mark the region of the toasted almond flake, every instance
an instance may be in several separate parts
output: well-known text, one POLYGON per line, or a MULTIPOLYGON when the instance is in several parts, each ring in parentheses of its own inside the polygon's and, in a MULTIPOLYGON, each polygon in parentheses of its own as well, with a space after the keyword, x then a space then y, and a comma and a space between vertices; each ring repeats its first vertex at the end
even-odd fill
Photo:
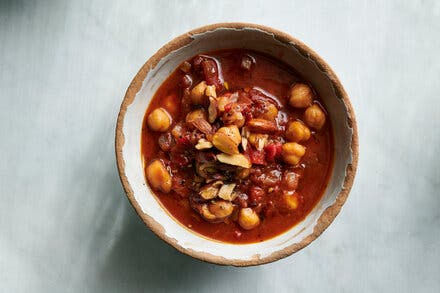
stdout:
POLYGON ((208 85, 205 90, 205 94, 206 96, 215 98, 217 97, 216 90, 215 86, 213 85, 208 85))
POLYGON ((222 185, 218 193, 218 197, 228 201, 230 201, 234 200, 237 195, 236 193, 234 198, 234 196, 233 191, 236 185, 235 183, 230 183, 232 184, 226 184, 222 185))
POLYGON ((248 138, 249 143, 254 146, 257 150, 261 151, 267 144, 269 136, 266 134, 254 133, 250 133, 250 134, 248 138))
POLYGON ((241 135, 246 138, 248 138, 250 134, 250 132, 248 128, 247 127, 243 127, 241 130, 241 135))
POLYGON ((216 181, 208 185, 206 185, 200 189, 199 193, 202 198, 208 200, 217 197, 220 188, 223 184, 223 182, 221 181, 216 181))
POLYGON ((263 139, 259 139, 258 141, 258 145, 257 150, 261 151, 264 147, 264 143, 263 139))
POLYGON ((257 149, 260 151, 266 146, 268 138, 268 135, 262 135, 264 136, 260 136, 258 139, 257 149))
POLYGON ((218 100, 213 97, 209 97, 210 105, 209 103, 208 112, 208 119, 210 123, 212 123, 216 120, 218 113, 217 109, 218 105, 218 100))
POLYGON ((224 85, 225 89, 228 90, 229 90, 229 86, 227 82, 225 80, 224 85))
POLYGON ((250 161, 247 157, 242 154, 235 154, 231 155, 223 153, 219 153, 221 154, 216 155, 217 158, 220 162, 231 165, 238 166, 245 168, 250 168, 252 165, 250 161))
POLYGON ((199 150, 208 149, 213 147, 213 144, 207 140, 203 138, 201 138, 195 146, 196 149, 199 150))
POLYGON ((218 193, 218 189, 212 187, 208 187, 208 188, 200 190, 200 192, 199 193, 202 198, 208 200, 216 197, 218 193))
POLYGON ((242 141, 241 143, 244 151, 246 151, 248 143, 248 139, 244 137, 242 137, 242 141))

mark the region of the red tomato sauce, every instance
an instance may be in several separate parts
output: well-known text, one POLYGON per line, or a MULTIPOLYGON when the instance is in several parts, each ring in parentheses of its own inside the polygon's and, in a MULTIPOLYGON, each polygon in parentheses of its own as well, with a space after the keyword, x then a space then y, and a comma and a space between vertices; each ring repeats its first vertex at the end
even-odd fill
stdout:
MULTIPOLYGON (((284 162, 281 156, 281 145, 287 142, 285 135, 287 123, 296 120, 304 121, 304 109, 295 108, 290 105, 288 95, 292 85, 300 82, 308 85, 295 70, 271 57, 258 52, 241 49, 229 49, 206 53, 200 56, 207 58, 203 68, 196 71, 198 55, 187 62, 192 65, 190 73, 178 68, 164 81, 155 94, 146 111, 142 129, 141 144, 142 159, 146 166, 155 159, 161 159, 172 177, 172 188, 170 192, 154 190, 157 199, 174 219, 189 229, 204 236, 219 241, 233 243, 251 243, 260 242, 274 237, 290 229, 303 220, 320 200, 327 186, 332 170, 334 151, 332 127, 328 118, 320 130, 312 130, 309 139, 300 143, 306 150, 299 163, 293 166, 284 162), (273 103, 278 109, 276 124, 279 130, 269 134, 269 142, 261 152, 248 145, 247 151, 243 151, 243 145, 238 146, 241 153, 252 162, 249 177, 238 181, 235 191, 241 195, 232 202, 234 213, 221 221, 209 221, 200 214, 198 207, 204 202, 193 198, 199 189, 194 189, 195 175, 194 152, 182 151, 177 152, 175 147, 165 151, 158 141, 166 135, 170 138, 173 127, 185 119, 187 113, 202 106, 189 105, 187 98, 189 90, 203 80, 216 87, 218 97, 225 93, 240 91, 252 97, 252 92, 263 96, 263 102, 273 103), (172 123, 167 132, 152 131, 148 126, 147 117, 158 107, 165 109, 172 118, 172 123), (238 209, 249 207, 257 212, 260 220, 259 225, 252 229, 243 229, 237 221, 238 209), (295 190, 289 190, 283 180, 285 172, 293 172, 298 180, 295 190), (285 194, 293 194, 298 206, 293 209, 286 205, 285 194), (192 83, 189 87, 184 76, 190 74, 192 83), (272 174, 272 178, 267 178, 266 174, 272 174), (243 65, 244 57, 248 63, 243 65)), ((166 140, 171 144, 182 144, 181 148, 193 148, 195 143, 191 140, 208 136, 197 132, 197 137, 190 137, 188 131, 188 138, 166 140)), ((258 115, 251 107, 260 107, 253 99, 250 108, 242 112, 247 122, 258 115)), ((314 103, 319 104, 325 113, 325 106, 318 95, 314 92, 314 103)), ((221 116, 212 124, 214 131, 223 126, 221 116)), ((228 169, 219 175, 230 174, 228 169)), ((208 109, 205 101, 203 107, 208 109)), ((210 153, 212 149, 203 152, 210 153)))

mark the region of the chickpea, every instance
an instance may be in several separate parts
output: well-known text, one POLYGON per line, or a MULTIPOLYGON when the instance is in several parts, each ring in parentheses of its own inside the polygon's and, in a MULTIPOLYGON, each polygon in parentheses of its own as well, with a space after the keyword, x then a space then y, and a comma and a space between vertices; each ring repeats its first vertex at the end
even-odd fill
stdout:
POLYGON ((242 113, 238 110, 234 108, 233 109, 227 112, 226 112, 222 115, 222 119, 225 125, 235 125, 240 128, 244 126, 245 122, 245 118, 242 113))
POLYGON ((297 195, 295 194, 297 193, 286 192, 288 193, 284 193, 283 196, 286 204, 288 208, 293 210, 298 208, 299 202, 297 195))
POLYGON ((305 147, 297 143, 293 142, 291 142, 283 144, 282 149, 282 156, 284 161, 289 164, 293 165, 297 165, 305 153, 306 149, 305 147))
POLYGON ((268 104, 267 110, 261 117, 267 120, 271 120, 271 121, 275 120, 275 119, 278 115, 278 110, 276 106, 271 103, 268 104))
POLYGON ((204 98, 205 96, 205 91, 207 87, 206 82, 204 81, 202 81, 191 89, 190 94, 191 101, 192 103, 197 105, 204 104, 205 100, 204 98))
POLYGON ((150 129, 154 131, 164 132, 167 131, 170 126, 172 122, 172 119, 170 114, 163 108, 157 108, 150 113, 147 119, 147 122, 150 129))
POLYGON ((256 212, 250 208, 242 208, 239 213, 238 218, 238 222, 241 227, 246 230, 250 230, 255 228, 256 227, 260 224, 260 220, 256 212))
POLYGON ((316 104, 314 104, 306 109, 304 113, 304 120, 307 125, 318 130, 321 129, 324 124, 326 119, 324 111, 316 104))
POLYGON ((206 120, 207 118, 206 111, 203 109, 197 109, 187 114, 185 120, 188 124, 189 123, 196 120, 196 119, 201 118, 206 120))
POLYGON ((228 154, 239 154, 238 146, 241 141, 241 137, 240 132, 237 126, 232 125, 230 126, 221 127, 213 136, 212 142, 215 147, 221 151, 228 154))
POLYGON ((170 193, 172 184, 171 176, 166 168, 160 159, 156 159, 150 163, 147 167, 146 172, 148 181, 153 189, 161 191, 165 193, 170 193))
POLYGON ((298 108, 305 108, 311 105, 313 98, 313 94, 312 90, 308 85, 301 83, 297 83, 290 89, 289 102, 291 106, 298 108))
POLYGON ((309 128, 301 122, 299 121, 295 121, 288 124, 286 132, 286 138, 290 141, 298 142, 305 141, 309 139, 311 134, 309 128))
POLYGON ((231 102, 231 101, 228 95, 224 95, 219 97, 218 96, 217 102, 218 100, 218 110, 221 112, 225 111, 225 106, 231 102))

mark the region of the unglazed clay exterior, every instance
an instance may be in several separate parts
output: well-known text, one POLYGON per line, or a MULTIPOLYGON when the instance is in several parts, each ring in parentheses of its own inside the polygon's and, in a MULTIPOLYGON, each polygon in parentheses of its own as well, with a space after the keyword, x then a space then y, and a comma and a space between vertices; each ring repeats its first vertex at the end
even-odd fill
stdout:
POLYGON ((353 182, 357 164, 358 152, 357 130, 354 113, 347 95, 336 76, 327 64, 314 52, 298 40, 274 29, 252 24, 228 23, 206 26, 192 31, 173 40, 161 49, 141 68, 128 89, 119 114, 116 130, 116 154, 120 177, 128 198, 146 225, 160 237, 180 251, 202 260, 220 264, 242 266, 255 265, 274 261, 289 255, 304 247, 319 236, 339 212, 348 195, 353 182), (322 198, 305 220, 283 234, 263 242, 250 244, 229 244, 210 239, 193 232, 176 221, 161 205, 147 184, 144 174, 140 148, 142 121, 149 103, 160 85, 182 62, 200 53, 227 48, 246 48, 266 53, 288 64, 300 73, 316 90, 324 103, 333 127, 335 148, 334 165, 329 184, 322 198))

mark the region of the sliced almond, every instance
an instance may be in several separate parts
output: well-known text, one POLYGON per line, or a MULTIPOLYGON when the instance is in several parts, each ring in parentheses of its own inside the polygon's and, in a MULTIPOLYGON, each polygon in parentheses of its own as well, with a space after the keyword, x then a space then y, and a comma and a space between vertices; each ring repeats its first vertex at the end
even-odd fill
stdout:
POLYGON ((265 134, 251 133, 248 138, 249 143, 251 144, 260 151, 267 145, 269 135, 265 134))
POLYGON ((235 154, 231 155, 223 153, 216 155, 217 158, 220 162, 231 165, 238 166, 245 168, 250 168, 252 165, 250 161, 247 157, 242 154, 235 154))
POLYGON ((208 185, 206 185, 200 189, 199 194, 203 199, 208 200, 212 199, 216 197, 217 197, 220 188, 223 184, 223 182, 221 181, 216 181, 208 185))
POLYGON ((247 127, 243 127, 241 130, 241 133, 242 137, 248 138, 250 134, 250 132, 248 128, 247 127))
POLYGON ((263 138, 258 140, 258 145, 257 150, 261 151, 264 148, 267 141, 267 138, 263 138))
POLYGON ((246 151, 248 142, 248 139, 244 137, 242 137, 242 141, 241 143, 244 151, 246 151))
POLYGON ((203 138, 201 140, 200 138, 198 142, 195 146, 196 149, 199 150, 209 149, 213 147, 213 144, 207 140, 203 138))
POLYGON ((233 201, 238 194, 233 192, 236 185, 237 184, 234 183, 230 184, 223 184, 218 193, 218 197, 228 201, 233 201))
POLYGON ((205 90, 205 95, 209 97, 217 98, 216 89, 214 85, 208 85, 205 90))
POLYGON ((268 139, 268 135, 263 135, 258 138, 258 143, 257 148, 259 151, 263 150, 263 148, 267 145, 268 139))
POLYGON ((213 97, 209 97, 209 101, 210 101, 208 109, 208 120, 211 124, 212 123, 216 120, 218 113, 217 109, 218 105, 218 104, 217 100, 213 97))

